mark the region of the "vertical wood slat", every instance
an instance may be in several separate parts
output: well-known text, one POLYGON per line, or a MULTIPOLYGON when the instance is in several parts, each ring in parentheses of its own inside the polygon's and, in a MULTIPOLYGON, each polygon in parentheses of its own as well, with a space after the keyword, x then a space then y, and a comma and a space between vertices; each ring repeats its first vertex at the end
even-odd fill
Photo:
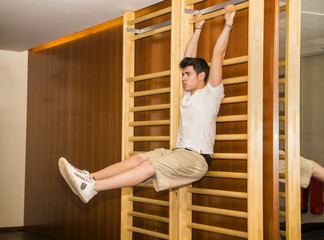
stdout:
MULTIPOLYGON (((187 225, 192 222, 192 213, 187 207, 192 204, 192 194, 187 191, 187 187, 191 187, 191 183, 189 186, 180 188, 179 191, 179 204, 180 202, 179 209, 179 240, 192 240, 192 229, 187 225)), ((181 0, 181 21, 182 25, 181 30, 181 41, 180 49, 182 55, 185 51, 186 45, 191 37, 193 33, 193 24, 189 24, 189 20, 193 17, 191 15, 183 13, 185 8, 193 9, 193 5, 187 6, 185 0, 181 0)), ((182 94, 179 96, 182 97, 182 94)))
MULTIPOLYGON (((134 122, 134 113, 129 111, 129 108, 134 106, 134 98, 130 98, 129 95, 130 92, 134 92, 134 82, 127 83, 127 78, 134 76, 135 56, 135 42, 130 40, 134 33, 126 32, 126 28, 131 26, 127 26, 127 22, 134 19, 135 13, 133 12, 127 12, 124 14, 123 33, 123 97, 123 101, 122 134, 123 138, 122 145, 122 160, 125 160, 128 156, 128 152, 133 151, 133 143, 129 141, 129 137, 133 136, 133 127, 129 126, 129 122, 134 122)), ((123 188, 121 191, 121 239, 127 240, 132 239, 132 232, 127 229, 128 226, 132 226, 132 216, 127 214, 133 210, 133 205, 132 201, 127 200, 133 193, 133 188, 123 188)))
POLYGON ((263 133, 263 80, 263 35, 264 3, 263 1, 255 0, 249 0, 249 16, 248 27, 249 31, 248 36, 248 71, 249 75, 248 86, 248 239, 263 239, 263 204, 262 200, 263 190, 262 181, 263 177, 262 174, 263 170, 262 165, 263 133))
MULTIPOLYGON (((180 115, 179 108, 181 100, 181 88, 180 84, 181 80, 181 72, 179 68, 179 63, 181 59, 180 51, 181 41, 181 13, 183 12, 181 6, 182 1, 176 0, 172 0, 171 5, 171 47, 171 65, 170 86, 171 90, 170 97, 170 149, 174 148, 177 140, 177 135, 179 123, 180 115)), ((169 220, 170 218, 169 226, 169 238, 172 240, 178 240, 179 220, 179 189, 169 189, 169 220)))
POLYGON ((279 225, 279 181, 278 177, 279 161, 279 151, 278 153, 279 145, 279 98, 279 82, 278 78, 279 74, 279 0, 270 0, 265 1, 264 12, 265 16, 264 23, 264 63, 263 98, 263 160, 263 210, 264 239, 269 240, 280 240, 279 225))
POLYGON ((285 79, 289 79, 289 81, 286 80, 285 85, 286 86, 285 93, 286 102, 285 107, 285 113, 286 117, 285 126, 285 135, 288 137, 285 143, 286 159, 286 204, 286 235, 288 240, 301 239, 300 200, 300 163, 299 159, 300 153, 300 42, 301 14, 301 0, 287 0, 286 11, 286 43, 285 66, 285 79))

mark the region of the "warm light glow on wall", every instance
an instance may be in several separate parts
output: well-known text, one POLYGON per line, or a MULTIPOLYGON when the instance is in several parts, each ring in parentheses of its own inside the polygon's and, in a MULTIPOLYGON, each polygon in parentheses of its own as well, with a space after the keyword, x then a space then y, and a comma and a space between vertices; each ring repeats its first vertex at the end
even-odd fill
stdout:
POLYGON ((72 41, 81 38, 100 32, 123 24, 123 17, 119 17, 119 18, 106 22, 90 28, 81 31, 67 36, 36 47, 31 49, 29 51, 36 52, 53 47, 72 41))

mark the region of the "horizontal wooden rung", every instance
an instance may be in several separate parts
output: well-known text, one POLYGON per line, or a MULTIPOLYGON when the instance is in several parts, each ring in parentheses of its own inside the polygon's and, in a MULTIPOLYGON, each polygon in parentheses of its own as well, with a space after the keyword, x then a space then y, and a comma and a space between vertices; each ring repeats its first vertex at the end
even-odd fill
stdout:
POLYGON ((167 207, 169 206, 169 202, 167 201, 152 199, 145 198, 139 197, 131 196, 127 199, 134 202, 138 202, 143 203, 155 205, 167 207))
POLYGON ((281 67, 285 66, 285 60, 279 62, 279 67, 281 67))
POLYGON ((247 179, 247 173, 235 172, 231 172, 215 171, 208 171, 205 177, 209 177, 224 178, 241 179, 247 179))
POLYGON ((138 97, 154 95, 159 94, 170 93, 171 88, 162 88, 160 89, 149 90, 145 91, 133 92, 130 93, 130 97, 138 97))
POLYGON ((171 74, 171 70, 167 70, 165 71, 157 72, 148 74, 140 75, 132 77, 127 78, 126 81, 129 82, 133 82, 145 80, 161 77, 169 76, 171 74))
POLYGON ((136 137, 129 137, 129 141, 139 142, 146 141, 168 141, 170 140, 170 136, 140 136, 136 137))
POLYGON ((163 234, 158 232, 148 230, 135 227, 127 227, 127 230, 138 233, 145 235, 146 235, 162 239, 169 239, 169 236, 167 234, 163 234))
POLYGON ((154 30, 139 34, 135 35, 130 38, 132 40, 136 40, 151 36, 156 34, 161 33, 168 31, 172 30, 171 29, 171 25, 167 25, 169 26, 162 27, 154 30))
POLYGON ((135 217, 146 219, 150 220, 155 221, 166 223, 169 223, 169 219, 168 218, 154 215, 148 214, 138 212, 130 211, 132 212, 128 212, 128 215, 135 217))
POLYGON ((279 231, 280 233, 280 237, 286 237, 286 231, 281 230, 279 231))
POLYGON ((160 104, 156 105, 152 105, 146 106, 135 107, 129 108, 129 111, 132 112, 149 111, 155 110, 159 110, 170 109, 170 104, 160 104))
POLYGON ((286 5, 282 6, 281 6, 279 10, 280 13, 283 12, 287 11, 286 10, 286 5))
POLYGON ((186 0, 185 2, 185 6, 187 6, 191 5, 205 1, 207 0, 186 0))
POLYGON ((279 192, 279 197, 281 198, 285 198, 286 197, 285 192, 279 192))
POLYGON ((242 218, 248 219, 247 218, 248 215, 247 212, 236 211, 232 210, 216 208, 202 206, 190 205, 186 208, 189 210, 198 212, 202 212, 211 214, 215 214, 220 215, 233 217, 242 218))
POLYGON ((222 101, 222 104, 236 103, 247 102, 248 100, 248 96, 246 95, 244 96, 229 97, 225 97, 222 101))
POLYGON ((246 160, 248 158, 248 154, 244 153, 214 153, 212 156, 213 159, 241 159, 246 160))
POLYGON ((279 179, 285 179, 285 174, 283 173, 279 173, 279 179))
POLYGON ((285 103, 285 97, 280 97, 279 100, 280 103, 285 103))
POLYGON ((286 78, 279 78, 279 82, 280 84, 284 84, 286 80, 286 78))
MULTIPOLYGON (((146 152, 144 151, 130 151, 129 150, 128 155, 131 156, 135 154, 142 154, 146 152)), ((139 186, 141 186, 140 183, 139 186)))
POLYGON ((248 115, 229 115, 227 116, 218 116, 216 122, 220 123, 221 122, 230 122, 247 121, 248 119, 248 115))
POLYGON ((243 77, 239 77, 231 78, 223 79, 223 83, 224 85, 228 85, 235 84, 244 83, 248 82, 248 76, 241 76, 243 77))
POLYGON ((188 223, 187 225, 188 227, 200 230, 212 232, 219 234, 221 234, 236 237, 247 239, 248 238, 248 234, 249 233, 240 231, 229 229, 223 228, 206 225, 194 223, 188 223))
POLYGON ((148 188, 153 189, 154 188, 153 184, 137 184, 136 187, 148 188))
MULTIPOLYGON (((237 160, 247 160, 248 156, 248 154, 246 153, 214 153, 213 155, 212 153, 212 158, 215 159, 220 159, 237 160)), ((144 151, 132 151, 128 152, 128 155, 131 156, 135 154, 142 154, 146 152, 144 151)))
POLYGON ((223 62, 223 66, 233 65, 237 64, 244 63, 248 62, 248 55, 244 55, 246 56, 234 57, 236 58, 225 59, 223 62))
MULTIPOLYGON (((227 13, 240 10, 247 8, 248 8, 249 4, 248 0, 247 2, 245 2, 235 5, 234 6, 229 9, 231 10, 226 11, 223 9, 219 10, 203 15, 199 18, 199 21, 203 20, 206 20, 214 18, 220 16, 225 15, 227 13)), ((191 19, 190 18, 189 23, 193 23, 198 22, 198 20, 191 19)))
POLYGON ((279 121, 285 121, 285 116, 279 116, 279 121))
POLYGON ((284 211, 279 211, 279 215, 280 217, 284 217, 285 219, 286 215, 286 212, 284 211))
POLYGON ((170 124, 170 120, 154 120, 150 121, 143 121, 129 122, 129 126, 153 126, 168 125, 170 124))
POLYGON ((247 199, 247 193, 243 192, 228 191, 222 190, 208 189, 196 188, 188 187, 187 190, 188 192, 197 194, 210 195, 217 196, 234 198, 247 199))
POLYGON ((285 154, 279 154, 279 159, 285 159, 285 154))
MULTIPOLYGON (((244 63, 248 62, 248 55, 244 55, 246 56, 235 57, 235 58, 224 59, 223 64, 223 66, 227 66, 232 65, 244 63)), ((211 63, 209 61, 208 65, 210 66, 211 63)), ((223 81, 226 80, 225 78, 223 81)), ((247 80, 248 82, 248 79, 247 80)), ((225 86, 225 83, 224 84, 225 86)))
POLYGON ((162 9, 158 11, 145 15, 134 19, 127 22, 127 25, 133 25, 150 19, 166 14, 171 12, 171 7, 167 7, 167 8, 162 9))
POLYGON ((248 138, 248 134, 218 134, 215 136, 215 140, 218 141, 232 141, 243 140, 247 140, 248 138))
POLYGON ((285 140, 286 138, 286 136, 284 135, 279 135, 279 140, 285 140))

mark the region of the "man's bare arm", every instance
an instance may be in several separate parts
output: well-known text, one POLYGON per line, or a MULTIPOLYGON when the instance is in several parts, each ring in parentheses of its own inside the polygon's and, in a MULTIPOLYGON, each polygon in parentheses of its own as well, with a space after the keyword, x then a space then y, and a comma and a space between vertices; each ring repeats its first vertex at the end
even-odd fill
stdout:
MULTIPOLYGON (((224 16, 226 21, 225 26, 218 39, 213 50, 213 54, 211 62, 210 69, 209 83, 212 87, 216 87, 221 84, 222 80, 222 68, 223 62, 228 44, 228 42, 234 18, 236 12, 234 11, 235 12, 228 13, 224 16)), ((224 10, 229 10, 233 5, 227 5, 224 10)))
MULTIPOLYGON (((199 40, 203 25, 204 25, 205 21, 202 21, 195 23, 195 30, 192 36, 187 44, 184 55, 184 57, 190 57, 195 58, 197 55, 198 48, 198 44, 199 40)), ((195 20, 200 19, 198 18, 202 15, 200 14, 194 16, 195 20)))

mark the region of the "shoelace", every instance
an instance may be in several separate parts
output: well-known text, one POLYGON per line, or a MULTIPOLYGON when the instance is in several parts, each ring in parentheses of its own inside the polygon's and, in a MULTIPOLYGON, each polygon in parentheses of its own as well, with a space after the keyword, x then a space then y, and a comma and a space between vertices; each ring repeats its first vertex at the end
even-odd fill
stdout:
POLYGON ((70 165, 71 167, 78 172, 84 175, 88 176, 89 174, 89 172, 85 170, 81 170, 77 168, 71 164, 70 165))
POLYGON ((92 177, 88 176, 81 175, 76 172, 75 175, 81 179, 81 180, 86 182, 89 183, 94 184, 95 181, 92 177))

